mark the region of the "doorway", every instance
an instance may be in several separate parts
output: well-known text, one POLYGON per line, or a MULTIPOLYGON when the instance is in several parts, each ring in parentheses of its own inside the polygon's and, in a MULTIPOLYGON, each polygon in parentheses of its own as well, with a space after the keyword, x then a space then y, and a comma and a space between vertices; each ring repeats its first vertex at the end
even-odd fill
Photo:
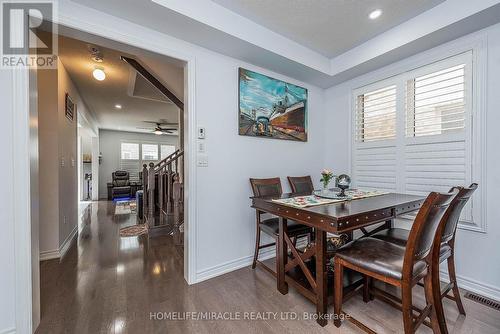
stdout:
MULTIPOLYGON (((99 136, 95 136, 95 132, 89 135, 83 135, 82 131, 77 130, 77 161, 72 157, 65 157, 57 159, 57 163, 66 166, 72 166, 76 163, 78 167, 77 175, 78 193, 80 199, 97 199, 102 198, 102 193, 99 180, 102 176, 97 171, 101 170, 98 163, 107 158, 102 152, 99 142, 99 136), (86 169, 84 163, 90 163, 90 167, 86 169), (88 174, 91 174, 91 179, 88 178, 88 174)), ((185 137, 184 133, 188 133, 186 125, 189 116, 183 113, 179 115, 179 126, 182 130, 182 138, 178 143, 178 147, 184 148, 185 137)), ((183 280, 191 281, 189 275, 188 257, 185 256, 183 262, 184 271, 181 276, 183 280)), ((140 142, 140 152, 150 151, 152 143, 148 142, 140 142)), ((189 236, 183 235, 183 254, 194 254, 191 252, 187 251, 188 242, 186 242, 189 236)), ((73 256, 73 260, 79 256, 80 249, 76 248, 74 250, 68 249, 68 256, 73 256)), ((189 169, 186 167, 186 172, 180 175, 182 181, 186 184, 189 178, 189 169)), ((161 145, 157 147, 159 159, 164 151, 166 155, 169 149, 161 145)), ((60 27, 60 32, 67 29, 68 35, 72 35, 82 33, 72 29, 60 27)), ((188 77, 188 63, 184 63, 183 78, 188 77)), ((150 269, 154 272, 161 271, 161 267, 154 263, 150 269)), ((120 245, 124 250, 133 248, 134 241, 124 246, 120 245)), ((78 117, 76 121, 83 128, 82 122, 79 122, 85 117, 78 117)), ((140 153, 142 158, 146 160, 150 158, 140 153)), ((88 38, 98 39, 103 37, 92 36, 88 38)), ((187 198, 184 198, 184 204, 188 204, 187 198)), ((121 271, 120 266, 116 267, 117 272, 121 271)), ((181 168, 188 165, 186 163, 182 163, 181 168)), ((162 131, 162 124, 159 124, 160 131, 162 131)), ((120 150, 119 155, 121 160, 122 153, 120 150)), ((64 223, 68 217, 63 217, 64 223)), ((154 247, 154 243, 148 245, 154 247)), ((39 177, 44 177, 41 173, 39 177)), ((35 285, 32 289, 36 290, 35 285)), ((96 44, 93 40, 91 43, 96 44)), ((158 131, 155 127, 153 130, 158 131)))

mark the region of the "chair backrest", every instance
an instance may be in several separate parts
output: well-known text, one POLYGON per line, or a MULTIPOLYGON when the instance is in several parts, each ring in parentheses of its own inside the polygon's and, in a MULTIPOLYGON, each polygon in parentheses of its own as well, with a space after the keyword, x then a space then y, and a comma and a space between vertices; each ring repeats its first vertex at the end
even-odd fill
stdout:
POLYGON ((250 177, 250 181, 252 188, 254 196, 278 196, 282 194, 282 189, 281 182, 280 178, 256 179, 250 177))
POLYGON ((405 256, 405 266, 404 271, 411 276, 414 261, 422 260, 429 255, 434 241, 437 235, 438 228, 447 221, 450 205, 458 193, 458 189, 453 189, 448 193, 441 193, 433 192, 429 194, 419 211, 412 226, 408 239, 405 256))
POLYGON ((291 187, 293 193, 312 193, 314 189, 314 188, 311 177, 310 176, 292 177, 288 176, 287 178, 291 187))
POLYGON ((113 185, 116 186, 128 186, 129 184, 129 172, 125 171, 116 171, 112 173, 112 177, 113 185))
POLYGON ((442 238, 441 242, 448 242, 454 238, 459 220, 462 211, 464 207, 472 196, 475 191, 478 187, 478 184, 474 183, 467 187, 455 187, 459 190, 458 194, 451 205, 452 207, 442 234, 442 238))

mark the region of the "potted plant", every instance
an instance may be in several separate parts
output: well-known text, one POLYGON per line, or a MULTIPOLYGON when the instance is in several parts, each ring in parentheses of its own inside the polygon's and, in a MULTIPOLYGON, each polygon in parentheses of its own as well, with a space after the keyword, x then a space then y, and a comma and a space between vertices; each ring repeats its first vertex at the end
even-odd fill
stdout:
POLYGON ((323 193, 325 194, 329 192, 328 186, 331 180, 335 178, 334 177, 333 171, 332 171, 328 169, 323 169, 322 173, 321 171, 321 176, 322 176, 320 180, 322 182, 323 186, 323 193))

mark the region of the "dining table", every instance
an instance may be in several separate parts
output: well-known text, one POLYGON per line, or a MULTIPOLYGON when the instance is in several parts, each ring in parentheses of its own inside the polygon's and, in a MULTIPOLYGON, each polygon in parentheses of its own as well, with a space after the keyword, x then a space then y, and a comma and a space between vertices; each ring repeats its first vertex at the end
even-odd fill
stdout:
MULTIPOLYGON (((268 196, 252 197, 252 208, 279 217, 278 253, 276 257, 277 265, 277 288, 281 294, 287 294, 289 284, 316 305, 316 312, 315 319, 319 325, 324 326, 333 315, 327 313, 328 304, 333 303, 333 274, 328 272, 327 265, 329 259, 327 249, 327 238, 328 232, 337 235, 345 234, 353 241, 354 231, 358 230, 359 237, 367 237, 381 230, 392 227, 395 218, 419 209, 426 197, 397 193, 382 193, 376 196, 303 207, 292 206, 284 203, 284 200, 313 195, 309 193, 286 193, 279 196, 268 196), (313 228, 314 236, 310 242, 303 247, 288 235, 287 226, 288 219, 313 228)), ((344 298, 351 296, 363 282, 364 277, 346 270, 344 274, 344 298)))

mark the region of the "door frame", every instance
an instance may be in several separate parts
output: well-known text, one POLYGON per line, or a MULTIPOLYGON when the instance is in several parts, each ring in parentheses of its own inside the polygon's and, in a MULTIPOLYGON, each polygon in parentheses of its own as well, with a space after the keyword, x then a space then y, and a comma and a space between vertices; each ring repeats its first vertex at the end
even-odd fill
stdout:
MULTIPOLYGON (((188 284, 196 284, 196 237, 197 233, 196 178, 196 134, 195 55, 167 47, 172 37, 144 27, 134 25, 134 29, 130 29, 130 22, 93 10, 75 10, 71 7, 59 6, 59 11, 53 23, 160 54, 185 61, 184 74, 184 102, 185 108, 183 116, 184 124, 184 166, 186 167, 184 183, 185 190, 184 195, 184 277, 188 284), (102 20, 95 20, 96 15, 102 15, 102 20), (161 38, 147 38, 151 35, 161 38), (112 25, 110 18, 114 21, 112 25)), ((38 214, 31 215, 32 198, 31 192, 30 164, 34 158, 29 156, 32 148, 29 141, 37 140, 38 133, 33 134, 33 126, 38 127, 37 122, 33 123, 33 117, 30 113, 30 86, 30 76, 29 69, 12 69, 13 97, 12 109, 13 117, 13 146, 13 165, 14 169, 13 182, 13 197, 14 207, 13 211, 15 259, 16 333, 33 333, 38 323, 33 324, 33 318, 37 319, 38 315, 33 314, 33 306, 39 310, 35 297, 39 292, 33 284, 36 280, 31 276, 37 274, 31 267, 39 265, 39 256, 32 256, 32 245, 38 245, 39 235, 31 230, 38 231, 38 226, 32 227, 32 219, 36 225, 38 214)), ((32 200, 38 201, 37 195, 32 200)))

